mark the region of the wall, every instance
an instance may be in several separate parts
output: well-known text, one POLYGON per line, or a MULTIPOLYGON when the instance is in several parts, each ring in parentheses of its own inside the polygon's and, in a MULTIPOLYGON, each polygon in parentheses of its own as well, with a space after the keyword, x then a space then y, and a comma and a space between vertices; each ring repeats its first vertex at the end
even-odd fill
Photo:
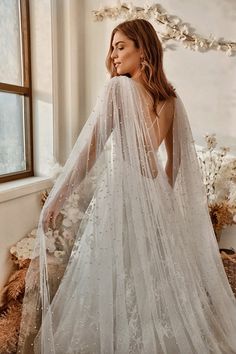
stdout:
POLYGON ((9 250, 12 245, 22 238, 36 226, 38 221, 38 217, 41 209, 40 204, 41 193, 45 188, 50 187, 51 184, 48 180, 48 183, 42 182, 40 190, 40 186, 38 183, 37 188, 30 189, 28 184, 24 195, 22 195, 22 190, 20 190, 20 196, 16 197, 18 191, 14 190, 15 198, 12 197, 8 200, 4 200, 4 202, 0 202, 0 223, 1 227, 0 240, 1 245, 0 248, 0 266, 1 270, 0 277, 0 289, 4 284, 12 268, 13 264, 9 255, 9 250))
POLYGON ((53 59, 53 81, 54 103, 54 157, 62 164, 64 164, 86 119, 84 112, 86 104, 86 100, 84 88, 85 84, 84 59, 85 61, 84 50, 85 37, 84 24, 84 1, 80 0, 72 0, 68 1, 62 0, 51 0, 52 6, 52 37, 53 59))

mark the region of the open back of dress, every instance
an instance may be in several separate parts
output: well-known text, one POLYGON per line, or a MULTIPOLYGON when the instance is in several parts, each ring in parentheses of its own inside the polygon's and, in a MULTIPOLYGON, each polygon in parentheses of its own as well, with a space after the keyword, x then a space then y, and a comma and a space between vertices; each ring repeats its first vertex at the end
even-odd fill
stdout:
POLYGON ((35 253, 27 277, 18 353, 105 354, 209 354, 236 353, 236 303, 221 261, 216 240, 208 212, 206 195, 202 182, 191 131, 185 109, 179 97, 175 98, 175 113, 173 125, 173 188, 168 182, 158 150, 154 149, 146 124, 148 118, 136 83, 131 79, 121 76, 110 80, 86 123, 62 172, 49 195, 40 217, 35 253), (59 193, 65 199, 56 231, 45 234, 43 228, 43 220, 45 213, 59 193))

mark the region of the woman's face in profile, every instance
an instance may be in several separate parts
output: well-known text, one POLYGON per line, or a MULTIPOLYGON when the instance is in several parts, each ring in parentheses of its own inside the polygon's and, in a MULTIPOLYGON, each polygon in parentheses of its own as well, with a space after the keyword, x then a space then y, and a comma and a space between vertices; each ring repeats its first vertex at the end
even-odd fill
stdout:
POLYGON ((129 74, 131 78, 136 77, 136 75, 140 73, 141 50, 135 47, 135 43, 120 31, 118 30, 113 37, 111 58, 113 61, 118 75, 122 75, 129 74))

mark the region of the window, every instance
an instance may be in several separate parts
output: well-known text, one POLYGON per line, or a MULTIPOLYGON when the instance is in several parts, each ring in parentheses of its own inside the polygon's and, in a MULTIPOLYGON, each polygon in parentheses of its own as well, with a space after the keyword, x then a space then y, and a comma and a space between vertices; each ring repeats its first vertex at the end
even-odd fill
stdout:
POLYGON ((0 182, 4 182, 21 178, 29 177, 33 175, 33 157, 32 124, 32 95, 30 55, 30 32, 29 9, 29 0, 0 0, 0 49, 1 53, 0 58, 0 182))

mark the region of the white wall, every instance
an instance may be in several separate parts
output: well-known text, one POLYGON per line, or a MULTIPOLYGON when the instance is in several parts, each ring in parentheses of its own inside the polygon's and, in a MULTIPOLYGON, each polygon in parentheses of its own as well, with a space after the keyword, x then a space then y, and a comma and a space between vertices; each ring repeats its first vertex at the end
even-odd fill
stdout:
POLYGON ((31 33, 31 47, 32 81, 33 88, 32 92, 33 98, 33 116, 34 142, 35 174, 38 176, 44 176, 48 174, 49 170, 49 163, 53 158, 53 105, 52 76, 52 45, 51 22, 51 7, 50 0, 44 0, 40 1, 34 0, 30 0, 30 7, 31 33))
POLYGON ((84 88, 85 84, 84 58, 85 60, 84 51, 85 34, 84 29, 84 0, 72 0, 68 1, 62 0, 51 0, 52 6, 52 20, 53 52, 53 80, 54 102, 54 119, 55 123, 54 128, 55 137, 54 144, 54 151, 56 159, 62 164, 64 164, 86 119, 84 112, 86 101, 84 88))
POLYGON ((11 197, 3 202, 0 202, 0 223, 1 227, 0 240, 0 289, 4 284, 12 268, 13 264, 10 258, 9 251, 10 247, 16 243, 17 241, 21 239, 37 225, 39 214, 41 209, 40 204, 41 194, 43 190, 51 185, 50 183, 41 182, 41 188, 39 184, 36 189, 33 185, 27 187, 27 191, 24 191, 24 196, 22 193, 23 186, 14 191, 15 197, 11 191, 11 197), (17 197, 18 193, 20 197, 17 197))

